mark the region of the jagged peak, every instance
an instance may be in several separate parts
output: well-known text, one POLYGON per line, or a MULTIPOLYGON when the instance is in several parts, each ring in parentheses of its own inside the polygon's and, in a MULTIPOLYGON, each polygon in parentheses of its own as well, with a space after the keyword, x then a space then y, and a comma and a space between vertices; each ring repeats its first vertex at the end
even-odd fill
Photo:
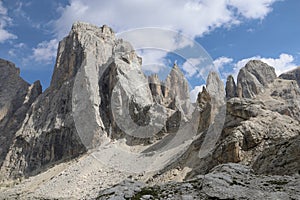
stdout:
POLYGON ((155 73, 148 76, 148 81, 153 82, 160 82, 159 78, 157 73, 155 73))
POLYGON ((171 73, 169 73, 167 78, 171 78, 178 77, 183 78, 184 76, 183 72, 182 71, 179 66, 175 63, 174 64, 170 72, 171 73))
POLYGON ((16 67, 15 64, 7 60, 3 59, 0 58, 0 68, 4 69, 6 74, 8 71, 9 73, 14 74, 16 74, 18 77, 20 74, 20 68, 16 67))
POLYGON ((259 76, 268 75, 266 74, 261 74, 258 72, 264 72, 266 70, 272 74, 268 74, 276 77, 275 68, 260 60, 251 60, 246 63, 245 67, 243 67, 240 71, 244 69, 257 76, 261 75, 259 76))
POLYGON ((115 38, 115 34, 113 30, 109 26, 105 25, 104 25, 101 27, 85 22, 78 21, 74 23, 73 24, 71 30, 72 32, 76 32, 77 33, 89 31, 89 32, 93 32, 94 34, 108 36, 114 38, 115 38))
POLYGON ((227 77, 225 90, 226 92, 226 98, 232 98, 237 96, 237 87, 233 76, 231 75, 230 75, 227 77))
POLYGON ((237 86, 238 90, 237 92, 238 96, 248 98, 253 98, 259 93, 264 91, 264 87, 267 87, 267 85, 273 82, 277 77, 274 67, 270 66, 267 64, 259 60, 250 60, 244 67, 240 69, 237 79, 237 86))
POLYGON ((173 65, 172 69, 179 70, 180 70, 180 69, 176 62, 173 64, 173 65))

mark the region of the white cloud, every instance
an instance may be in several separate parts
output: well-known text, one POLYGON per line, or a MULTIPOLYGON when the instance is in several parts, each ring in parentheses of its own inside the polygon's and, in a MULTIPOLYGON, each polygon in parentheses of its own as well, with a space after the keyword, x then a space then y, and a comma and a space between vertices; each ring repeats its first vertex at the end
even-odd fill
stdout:
POLYGON ((292 69, 296 68, 297 66, 294 62, 294 57, 291 55, 283 53, 283 54, 280 55, 279 58, 274 59, 272 58, 262 58, 261 60, 266 63, 275 68, 276 73, 278 76, 285 72, 290 71, 292 69))
POLYGON ((3 5, 1 0, 0 1, 0 43, 2 43, 8 40, 12 39, 16 39, 17 37, 17 36, 13 34, 6 30, 6 27, 10 24, 11 24, 12 19, 7 15, 7 10, 3 5))
POLYGON ((297 67, 297 66, 294 62, 293 64, 294 59, 293 56, 288 54, 283 53, 277 58, 266 58, 258 56, 253 56, 255 57, 248 58, 238 61, 235 65, 234 72, 235 70, 235 77, 237 77, 238 72, 241 68, 245 66, 248 61, 253 60, 260 60, 275 68, 275 71, 278 77, 281 74, 297 67))
POLYGON ((33 55, 30 57, 33 59, 38 62, 44 62, 48 63, 52 61, 55 59, 58 45, 58 41, 57 39, 53 39, 49 41, 44 41, 38 44, 37 47, 32 49, 33 51, 33 55))
POLYGON ((193 87, 195 88, 194 89, 190 91, 190 98, 191 102, 194 102, 192 103, 196 102, 196 101, 198 97, 199 92, 202 92, 203 86, 205 86, 205 84, 202 85, 193 87))
POLYGON ((142 50, 137 52, 142 58, 143 62, 142 67, 143 70, 153 73, 158 73, 163 70, 166 66, 161 63, 166 63, 166 60, 162 59, 166 56, 167 52, 159 50, 150 49, 146 50, 142 50))
MULTIPOLYGON (((230 27, 233 25, 240 24, 245 19, 262 19, 272 10, 271 7, 275 0, 179 0, 175 2, 172 0, 151 0, 146 1, 128 0, 101 1, 93 0, 70 0, 67 6, 58 8, 62 15, 53 24, 58 39, 60 39, 68 33, 72 24, 76 21, 85 21, 99 26, 106 24, 113 28, 118 33, 122 32, 121 37, 133 44, 136 49, 148 47, 154 48, 156 47, 171 52, 191 44, 190 41, 220 27, 230 27), (143 32, 143 29, 127 35, 123 31, 144 27, 153 27, 174 30, 170 38, 170 31, 152 32, 148 29, 143 32), (191 40, 182 39, 178 41, 178 32, 184 35, 191 40), (146 44, 148 39, 151 44, 146 44)), ((196 69, 190 65, 186 65, 185 70, 190 77, 196 73, 196 69)), ((153 63, 160 63, 166 54, 156 54, 152 59, 153 63)), ((160 70, 159 64, 149 70, 156 72, 160 70)), ((149 71, 148 65, 144 67, 149 71)), ((186 60, 191 59, 188 57, 184 57, 186 60)), ((149 59, 145 57, 144 61, 149 59)), ((146 54, 144 56, 150 56, 146 54)))
POLYGON ((217 70, 218 68, 219 70, 224 68, 224 64, 225 65, 232 63, 233 59, 231 58, 226 57, 222 56, 223 57, 220 57, 213 61, 213 63, 217 70))
POLYGON ((183 65, 182 67, 183 69, 186 73, 187 77, 191 77, 195 75, 195 74, 199 74, 199 68, 197 67, 203 60, 203 58, 191 58, 187 60, 186 61, 183 65))
POLYGON ((238 13, 243 16, 250 19, 263 19, 268 13, 272 11, 271 5, 277 0, 253 0, 249 1, 243 0, 229 0, 229 5, 230 5, 238 9, 238 13))
POLYGON ((6 15, 7 14, 7 10, 3 5, 2 1, 0 1, 0 15, 6 15))
POLYGON ((241 17, 252 19, 262 19, 272 10, 271 5, 277 0, 200 0, 180 0, 175 2, 172 0, 166 0, 162 1, 158 0, 145 1, 129 0, 125 1, 121 0, 109 1, 85 0, 70 0, 68 5, 60 9, 62 15, 55 23, 56 31, 60 38, 68 32, 71 25, 74 21, 80 20, 85 21, 99 25, 107 24, 113 27, 117 32, 133 28, 148 27, 161 27, 173 29, 184 33, 192 37, 199 36, 218 27, 224 26, 228 26, 239 23, 241 17))
MULTIPOLYGON (((220 69, 227 67, 228 67, 228 63, 229 64, 233 66, 231 75, 232 74, 236 80, 240 69, 246 65, 250 60, 260 60, 275 68, 275 71, 277 75, 278 76, 283 73, 291 70, 297 67, 297 66, 294 62, 294 57, 291 55, 284 53, 283 53, 277 58, 267 58, 259 56, 255 56, 243 59, 236 62, 235 61, 234 63, 232 58, 222 57, 218 58, 213 62, 218 64, 220 69)), ((225 73, 228 74, 228 72, 225 73)))

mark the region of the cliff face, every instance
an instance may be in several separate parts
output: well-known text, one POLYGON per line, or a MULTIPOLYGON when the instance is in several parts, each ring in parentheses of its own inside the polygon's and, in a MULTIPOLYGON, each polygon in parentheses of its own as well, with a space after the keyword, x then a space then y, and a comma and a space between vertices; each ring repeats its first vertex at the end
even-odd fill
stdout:
MULTIPOLYGON (((226 87, 227 96, 225 120, 222 128, 221 133, 211 154, 191 165, 189 159, 187 159, 188 166, 192 166, 195 169, 187 177, 191 177, 198 173, 206 173, 213 167, 222 163, 239 163, 253 167, 256 173, 269 174, 278 174, 282 175, 287 174, 291 175, 299 173, 300 166, 299 155, 300 150, 298 138, 300 134, 299 114, 300 104, 299 99, 300 89, 293 77, 289 80, 285 80, 275 77, 274 68, 267 65, 259 61, 250 61, 245 67, 241 69, 238 78, 237 96, 235 90, 235 84, 232 77, 228 77, 226 87)), ((205 139, 201 138, 194 144, 199 144, 203 145, 205 139)), ((193 153, 188 152, 189 156, 193 158, 193 153)), ((199 151, 199 146, 195 148, 199 151)), ((207 134, 204 130, 204 134, 207 134)))
MULTIPOLYGON (((68 36, 59 43, 56 62, 50 87, 24 112, 24 119, 19 121, 20 127, 14 130, 15 137, 7 154, 2 154, 5 159, 0 173, 6 178, 13 178, 32 175, 52 164, 73 158, 112 139, 126 139, 128 145, 149 143, 149 141, 157 138, 156 134, 169 131, 174 128, 169 124, 179 124, 181 120, 180 113, 187 110, 188 88, 183 76, 178 67, 174 67, 167 81, 163 98, 168 99, 169 103, 175 102, 175 98, 180 99, 174 107, 154 101, 147 79, 141 69, 141 60, 135 53, 131 45, 120 39, 116 39, 112 30, 107 25, 100 28, 89 24, 75 22, 68 36), (175 84, 181 82, 184 88, 174 88, 175 84), (176 95, 169 92, 169 88, 176 91, 176 95)), ((23 99, 17 96, 18 100, 23 99)))
POLYGON ((42 89, 40 83, 38 81, 31 85, 24 81, 19 75, 20 72, 18 68, 16 68, 14 64, 5 60, 0 59, 0 139, 0 166, 2 165, 6 155, 13 140, 16 136, 16 132, 21 125, 26 116, 28 109, 38 96, 42 93, 42 89))
POLYGON ((293 80, 297 81, 297 82, 300 87, 300 67, 297 68, 288 72, 284 73, 279 76, 279 78, 289 80, 293 80))

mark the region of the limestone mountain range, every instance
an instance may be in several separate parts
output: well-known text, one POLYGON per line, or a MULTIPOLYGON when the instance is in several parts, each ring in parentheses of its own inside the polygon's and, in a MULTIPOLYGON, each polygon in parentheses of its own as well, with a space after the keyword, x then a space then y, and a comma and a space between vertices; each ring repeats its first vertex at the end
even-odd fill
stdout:
POLYGON ((259 198, 278 199, 300 199, 300 83, 299 68, 276 77, 274 68, 258 60, 249 61, 239 72, 236 83, 233 77, 229 76, 225 86, 216 72, 210 72, 206 81, 206 87, 199 93, 196 103, 190 103, 188 84, 178 66, 174 65, 165 81, 161 82, 156 74, 147 77, 141 69, 142 61, 128 42, 117 38, 111 28, 107 26, 98 27, 87 23, 78 22, 73 24, 71 31, 59 44, 56 62, 50 86, 43 93, 39 80, 31 85, 20 77, 19 69, 11 62, 0 58, 0 199, 199 199, 255 199, 259 198))

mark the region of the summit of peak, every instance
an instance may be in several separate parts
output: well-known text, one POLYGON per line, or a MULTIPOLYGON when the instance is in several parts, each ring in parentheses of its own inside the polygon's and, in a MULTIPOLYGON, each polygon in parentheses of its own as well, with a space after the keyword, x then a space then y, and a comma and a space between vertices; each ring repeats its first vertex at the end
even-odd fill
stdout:
POLYGON ((85 22, 78 21, 74 23, 73 22, 72 29, 70 29, 74 32, 83 32, 87 31, 94 32, 96 34, 104 35, 106 36, 110 36, 114 37, 115 35, 114 31, 109 26, 105 25, 101 26, 101 27, 85 22))

